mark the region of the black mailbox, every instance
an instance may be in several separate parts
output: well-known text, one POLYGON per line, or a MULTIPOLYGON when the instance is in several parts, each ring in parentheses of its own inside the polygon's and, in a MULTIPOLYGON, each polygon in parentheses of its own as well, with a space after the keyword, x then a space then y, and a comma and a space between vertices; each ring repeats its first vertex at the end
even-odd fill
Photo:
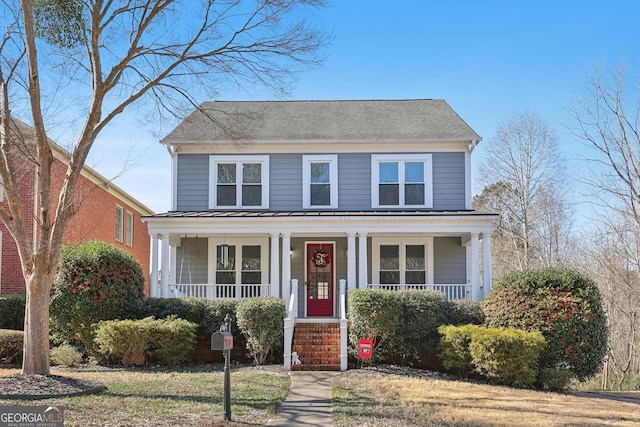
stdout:
POLYGON ((217 350, 224 351, 233 349, 233 337, 231 333, 222 331, 212 333, 211 340, 211 350, 217 350))

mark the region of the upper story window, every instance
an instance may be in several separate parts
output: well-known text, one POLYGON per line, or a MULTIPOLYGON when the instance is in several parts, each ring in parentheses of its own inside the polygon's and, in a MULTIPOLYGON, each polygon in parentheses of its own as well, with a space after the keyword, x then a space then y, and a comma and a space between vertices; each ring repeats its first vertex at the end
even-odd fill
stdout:
POLYGON ((338 178, 337 165, 338 160, 336 155, 324 155, 320 156, 306 155, 303 158, 303 206, 305 209, 312 208, 338 208, 338 186, 337 182, 338 178))
POLYGON ((432 192, 432 154, 421 154, 419 155, 372 155, 372 204, 373 208, 386 207, 410 207, 429 208, 433 207, 432 192))
POLYGON ((125 229, 125 244, 128 246, 132 247, 133 245, 133 214, 127 210, 126 214, 125 229))
POLYGON ((115 239, 118 243, 123 241, 123 220, 124 212, 122 207, 118 206, 116 206, 115 239))
POLYGON ((237 208, 264 209, 268 208, 268 183, 269 161, 268 156, 210 156, 210 175, 209 208, 237 208))

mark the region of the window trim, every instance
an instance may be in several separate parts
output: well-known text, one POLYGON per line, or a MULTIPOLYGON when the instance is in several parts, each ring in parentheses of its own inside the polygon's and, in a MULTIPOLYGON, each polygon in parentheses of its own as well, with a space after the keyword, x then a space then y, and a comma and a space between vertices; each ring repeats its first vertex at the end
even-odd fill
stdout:
POLYGON ((425 249, 425 276, 426 284, 434 284, 434 263, 433 259, 434 247, 434 236, 417 237, 407 236, 398 237, 378 237, 372 238, 372 284, 376 285, 380 285, 380 247, 386 245, 398 245, 400 248, 400 257, 399 261, 401 282, 404 285, 406 281, 406 246, 419 245, 424 245, 425 249))
POLYGON ((209 158, 209 209, 243 209, 252 210, 269 208, 269 155, 242 156, 212 155, 209 158), (235 163, 237 176, 242 177, 242 163, 261 163, 261 193, 262 203, 258 206, 242 206, 242 181, 236 181, 236 205, 217 205, 217 165, 220 163, 235 163))
MULTIPOLYGON (((261 285, 265 285, 270 283, 270 272, 269 243, 268 239, 236 238, 208 238, 208 246, 209 258, 208 265, 208 283, 217 284, 216 280, 217 266, 217 247, 225 243, 236 248, 236 256, 238 256, 238 248, 242 249, 242 246, 260 246, 260 251, 261 265, 260 269, 261 275, 261 285)), ((242 269, 241 263, 236 262, 236 285, 241 285, 242 269)))
POLYGON ((116 205, 115 224, 116 228, 115 237, 115 241, 122 243, 124 238, 124 210, 122 206, 116 205), (120 219, 120 221, 117 220, 120 219))
POLYGON ((303 155, 303 209, 338 209, 338 155, 303 155), (330 205, 311 205, 311 163, 329 163, 330 205))
POLYGON ((372 208, 433 208, 433 175, 432 154, 407 154, 401 155, 373 154, 371 157, 371 198, 372 208), (414 162, 419 161, 424 162, 424 171, 425 203, 422 205, 408 205, 404 204, 404 187, 405 183, 404 176, 404 164, 408 162, 414 162), (379 165, 382 162, 399 162, 399 188, 400 200, 398 205, 380 205, 379 198, 379 184, 380 186, 379 165))

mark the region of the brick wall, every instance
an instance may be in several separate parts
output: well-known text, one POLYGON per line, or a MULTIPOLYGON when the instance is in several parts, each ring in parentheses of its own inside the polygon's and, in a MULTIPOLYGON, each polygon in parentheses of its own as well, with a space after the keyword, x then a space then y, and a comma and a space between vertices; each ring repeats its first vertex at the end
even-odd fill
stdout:
MULTIPOLYGON (((147 229, 147 224, 141 221, 141 213, 125 200, 118 199, 117 193, 98 185, 82 175, 77 184, 74 200, 75 214, 69 223, 65 232, 64 243, 71 244, 96 239, 105 241, 130 252, 142 266, 145 277, 145 294, 148 294, 148 284, 150 248, 150 239, 147 229), (122 207, 124 213, 123 222, 127 212, 131 212, 133 216, 133 239, 132 246, 127 246, 124 241, 124 233, 122 242, 116 242, 116 206, 122 207)), ((0 231, 2 235, 2 246, 0 280, 0 293, 25 293, 25 287, 20 262, 15 244, 4 225, 0 223, 0 231)), ((66 171, 66 165, 57 159, 52 166, 53 198, 57 199, 66 171)), ((21 196, 29 207, 29 212, 33 211, 33 197, 34 177, 32 169, 31 174, 26 174, 21 181, 21 196)))

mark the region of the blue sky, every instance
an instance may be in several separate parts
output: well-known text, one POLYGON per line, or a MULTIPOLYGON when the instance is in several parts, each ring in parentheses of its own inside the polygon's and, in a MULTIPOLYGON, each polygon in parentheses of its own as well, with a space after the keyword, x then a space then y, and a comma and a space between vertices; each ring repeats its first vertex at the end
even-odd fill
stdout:
MULTIPOLYGON (((558 131, 567 157, 577 157, 579 148, 563 128, 567 118, 564 111, 573 92, 584 89, 584 79, 595 67, 616 66, 623 60, 635 68, 640 59, 640 1, 562 1, 453 1, 399 0, 395 2, 376 0, 333 0, 333 4, 317 13, 320 24, 334 35, 333 43, 325 49, 326 59, 322 67, 301 74, 289 97, 279 98, 259 88, 249 92, 240 90, 222 93, 220 99, 235 100, 261 99, 388 99, 443 98, 484 139, 472 157, 473 164, 481 162, 485 150, 500 123, 515 113, 526 109, 536 111, 558 131)), ((142 127, 133 116, 124 115, 98 139, 88 164, 110 179, 121 170, 126 156, 136 163, 115 180, 116 184, 156 212, 169 210, 170 162, 168 154, 149 128, 142 127)))

